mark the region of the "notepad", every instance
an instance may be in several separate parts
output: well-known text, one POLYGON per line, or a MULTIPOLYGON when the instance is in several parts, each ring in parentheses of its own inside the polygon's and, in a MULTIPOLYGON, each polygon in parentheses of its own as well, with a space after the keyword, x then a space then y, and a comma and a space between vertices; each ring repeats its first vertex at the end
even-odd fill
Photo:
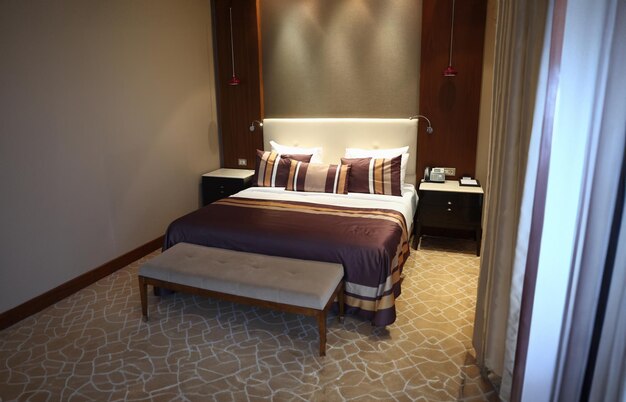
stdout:
POLYGON ((464 177, 460 179, 460 185, 471 186, 479 186, 478 181, 475 179, 473 179, 468 177, 464 177))

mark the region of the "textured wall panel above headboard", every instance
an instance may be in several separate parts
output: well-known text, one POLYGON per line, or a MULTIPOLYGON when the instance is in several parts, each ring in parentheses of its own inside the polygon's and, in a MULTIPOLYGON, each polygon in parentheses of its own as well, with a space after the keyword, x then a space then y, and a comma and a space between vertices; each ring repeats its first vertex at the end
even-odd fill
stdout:
POLYGON ((322 158, 325 163, 339 163, 347 148, 381 149, 402 147, 408 145, 410 157, 407 166, 406 181, 415 185, 416 154, 417 150, 417 121, 406 119, 329 118, 309 118, 295 119, 265 119, 263 128, 265 149, 270 150, 269 140, 273 140, 283 145, 309 147, 319 146, 323 148, 322 158))
MULTIPOLYGON (((409 0, 382 1, 378 0, 264 0, 258 2, 260 8, 265 116, 274 118, 335 117, 366 117, 389 118, 414 114, 419 109, 418 100, 420 53, 421 1, 409 0)), ((445 24, 449 33, 449 18, 445 24)))

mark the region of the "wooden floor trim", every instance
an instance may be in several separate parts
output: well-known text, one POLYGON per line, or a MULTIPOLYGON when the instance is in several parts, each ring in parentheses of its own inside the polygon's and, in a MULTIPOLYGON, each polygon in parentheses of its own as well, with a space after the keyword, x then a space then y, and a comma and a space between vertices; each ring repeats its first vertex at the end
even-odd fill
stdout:
POLYGON ((0 330, 4 329, 42 310, 67 297, 99 280, 143 257, 162 246, 163 242, 163 236, 160 237, 144 244, 106 263, 52 289, 7 311, 0 314, 0 330))

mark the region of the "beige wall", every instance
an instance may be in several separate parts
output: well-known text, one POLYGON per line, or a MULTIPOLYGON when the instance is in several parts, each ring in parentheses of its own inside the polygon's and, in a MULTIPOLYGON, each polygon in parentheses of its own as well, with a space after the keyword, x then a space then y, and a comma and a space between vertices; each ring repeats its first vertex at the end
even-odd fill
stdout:
POLYGON ((0 2, 0 184, 0 312, 5 311, 160 236, 173 218, 199 207, 199 174, 219 166, 219 148, 216 130, 209 1, 203 0, 83 0, 31 1, 8 0, 0 2))
POLYGON ((382 1, 378 0, 262 0, 261 7, 262 45, 265 117, 408 117, 418 112, 419 63, 421 27, 421 1, 409 0, 382 1))

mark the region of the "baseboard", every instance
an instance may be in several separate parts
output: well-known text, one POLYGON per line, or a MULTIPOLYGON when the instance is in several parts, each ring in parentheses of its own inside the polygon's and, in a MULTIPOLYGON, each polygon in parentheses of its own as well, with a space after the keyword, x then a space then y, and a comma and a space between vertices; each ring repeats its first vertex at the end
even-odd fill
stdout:
POLYGON ((0 314, 0 330, 4 329, 40 311, 65 298, 120 269, 143 257, 162 246, 163 242, 163 236, 162 236, 134 249, 98 267, 64 283, 55 288, 20 305, 0 314))

